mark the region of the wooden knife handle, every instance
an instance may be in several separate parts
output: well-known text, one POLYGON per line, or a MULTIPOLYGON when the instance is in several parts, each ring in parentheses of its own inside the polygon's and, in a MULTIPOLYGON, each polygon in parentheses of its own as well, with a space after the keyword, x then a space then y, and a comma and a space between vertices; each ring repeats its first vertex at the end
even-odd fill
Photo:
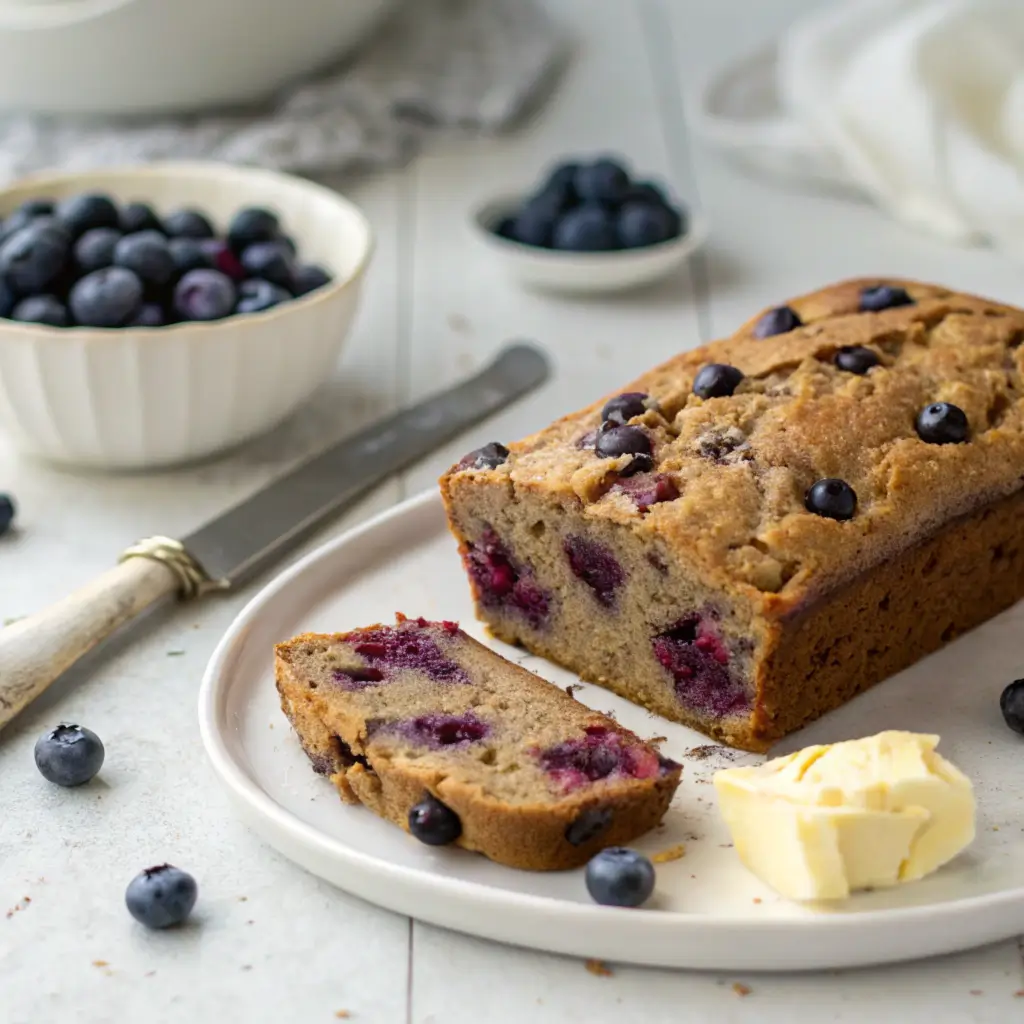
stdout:
POLYGON ((179 592, 180 580, 167 565, 147 558, 129 558, 77 591, 42 611, 0 629, 0 730, 43 692, 71 665, 120 627, 160 600, 179 592))

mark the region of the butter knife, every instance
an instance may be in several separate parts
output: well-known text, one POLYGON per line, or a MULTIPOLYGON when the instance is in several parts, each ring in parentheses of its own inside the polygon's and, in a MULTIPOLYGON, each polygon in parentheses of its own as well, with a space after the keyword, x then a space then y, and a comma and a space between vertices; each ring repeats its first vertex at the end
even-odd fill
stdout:
POLYGON ((175 595, 184 601, 228 589, 272 564, 358 497, 471 426, 537 387, 548 377, 550 366, 543 353, 531 345, 519 343, 506 346, 490 364, 475 376, 344 439, 180 540, 160 536, 146 539, 123 551, 118 565, 47 609, 0 629, 0 730, 53 683, 62 673, 105 638, 155 604, 175 595))

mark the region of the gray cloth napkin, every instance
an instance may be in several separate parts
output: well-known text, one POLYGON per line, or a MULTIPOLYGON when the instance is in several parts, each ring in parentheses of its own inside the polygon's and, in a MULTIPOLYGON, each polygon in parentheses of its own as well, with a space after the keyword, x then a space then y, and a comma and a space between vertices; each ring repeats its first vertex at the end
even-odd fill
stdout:
POLYGON ((409 159, 431 137, 442 133, 466 135, 497 133, 505 129, 549 88, 568 48, 563 31, 534 0, 407 0, 392 19, 343 68, 292 87, 270 107, 251 111, 186 118, 109 121, 19 116, 0 119, 0 180, 45 167, 79 170, 104 165, 172 159, 212 159, 263 166, 315 176, 399 164, 409 159))

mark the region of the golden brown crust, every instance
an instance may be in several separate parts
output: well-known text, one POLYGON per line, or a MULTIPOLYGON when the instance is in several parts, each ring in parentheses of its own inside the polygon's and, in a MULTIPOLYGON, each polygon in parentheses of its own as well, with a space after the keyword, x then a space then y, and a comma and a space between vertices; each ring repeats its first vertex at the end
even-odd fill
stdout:
MULTIPOLYGON (((763 340, 754 336, 759 313, 728 338, 677 356, 614 392, 640 391, 656 399, 658 407, 631 422, 643 426, 654 444, 654 472, 673 481, 680 495, 642 509, 614 486, 625 459, 599 459, 585 439, 597 428, 606 397, 515 444, 508 461, 492 470, 452 469, 439 482, 451 525, 466 560, 483 524, 501 520, 500 533, 516 530, 515 517, 539 521, 551 509, 547 527, 602 539, 630 571, 618 609, 622 633, 647 632, 630 650, 636 669, 603 671, 601 654, 588 649, 570 605, 589 600, 552 572, 560 549, 516 535, 513 547, 553 592, 551 619, 544 630, 479 602, 478 611, 500 637, 517 642, 675 720, 699 727, 726 742, 757 751, 1022 596, 1024 585, 1001 584, 998 596, 984 597, 990 565, 979 565, 980 582, 954 574, 945 585, 963 610, 934 630, 928 603, 909 604, 887 619, 868 608, 847 609, 867 631, 892 634, 884 654, 869 646, 810 670, 801 660, 798 631, 816 630, 815 650, 841 622, 827 617, 868 579, 886 580, 895 596, 916 570, 919 553, 963 528, 970 543, 985 546, 991 527, 985 513, 1020 494, 1024 477, 1024 311, 911 280, 862 279, 843 282, 788 302, 804 326, 763 340), (649 638, 681 615, 716 599, 725 610, 725 630, 747 638, 754 651, 747 676, 752 702, 744 716, 717 718, 678 704, 668 676, 652 662, 649 638), (917 412, 936 401, 951 402, 965 411, 971 428, 968 444, 929 444, 917 437, 917 412), (851 484, 859 501, 854 519, 841 522, 809 513, 803 502, 812 482, 836 476, 851 484), (710 362, 734 365, 746 375, 733 396, 704 400, 691 393, 697 370, 710 362), (875 312, 859 312, 861 291, 882 283, 906 289, 914 303, 875 312), (833 363, 838 349, 867 346, 881 363, 862 376, 843 371, 833 363), (668 566, 662 593, 642 573, 638 547, 668 566)), ((611 611, 588 606, 595 637, 607 648, 602 624, 611 611)))
POLYGON ((1019 493, 951 523, 937 533, 778 624, 774 644, 767 648, 759 667, 761 702, 755 728, 765 747, 907 667, 1024 598, 1024 493, 1019 493))
POLYGON ((888 281, 907 290, 916 303, 875 313, 856 313, 859 291, 877 278, 844 282, 791 301, 806 326, 762 341, 752 336, 755 316, 731 337, 677 356, 620 389, 652 394, 662 409, 643 418, 655 443, 656 472, 672 476, 682 495, 641 514, 627 499, 608 490, 621 460, 601 459, 577 441, 596 428, 606 397, 510 447, 511 460, 494 470, 445 474, 441 488, 450 500, 451 488, 490 475, 504 481, 515 494, 531 492, 590 517, 607 518, 668 546, 708 583, 743 592, 765 616, 781 615, 929 534, 950 520, 1019 489, 1024 471, 1023 311, 917 282, 888 281), (971 424, 971 444, 929 445, 918 439, 913 425, 919 410, 934 401, 950 401, 964 409, 971 424), (807 513, 803 495, 815 479, 840 476, 858 495, 857 517, 842 523, 807 513), (734 397, 702 400, 691 393, 696 370, 711 362, 734 364, 747 375, 734 397), (863 376, 842 372, 830 360, 843 346, 870 346, 884 363, 863 376), (721 462, 701 456, 699 446, 713 434, 731 429, 742 435, 744 447, 721 462))
POLYGON ((558 870, 582 865, 600 848, 629 842, 655 826, 662 818, 679 783, 681 768, 660 758, 650 746, 606 716, 586 708, 557 687, 512 664, 460 632, 455 645, 444 652, 466 669, 470 683, 439 687, 408 673, 385 685, 351 692, 329 684, 331 666, 352 663, 351 646, 375 626, 338 635, 303 634, 275 648, 275 676, 282 704, 315 768, 332 779, 344 801, 358 802, 407 831, 409 810, 430 793, 458 814, 464 831, 456 844, 507 865, 532 870, 558 870), (530 752, 558 741, 583 736, 587 727, 611 730, 625 746, 640 748, 659 770, 646 778, 611 777, 566 793, 553 786, 530 752), (408 748, 378 727, 385 720, 404 721, 437 708, 454 715, 469 712, 494 726, 506 722, 511 728, 495 730, 486 747, 469 754, 408 748), (567 828, 584 812, 595 807, 607 812, 610 823, 604 832, 576 846, 566 839, 567 828))

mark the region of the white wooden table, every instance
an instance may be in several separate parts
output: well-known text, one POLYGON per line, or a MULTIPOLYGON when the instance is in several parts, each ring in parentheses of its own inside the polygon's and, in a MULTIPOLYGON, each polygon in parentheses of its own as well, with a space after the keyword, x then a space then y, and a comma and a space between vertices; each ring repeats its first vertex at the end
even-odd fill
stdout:
MULTIPOLYGON (((573 65, 554 101, 517 137, 446 147, 404 170, 349 187, 373 220, 380 241, 364 309, 336 375, 300 417, 224 461, 157 475, 110 477, 69 474, 20 459, 0 442, 0 488, 17 495, 21 529, 0 543, 0 617, 14 617, 46 604, 108 566, 127 542, 153 533, 180 534, 332 439, 466 373, 510 335, 537 338, 555 355, 560 371, 546 388, 365 500, 332 534, 426 487, 472 441, 515 437, 603 393, 671 353, 727 331, 765 304, 847 275, 891 273, 945 281, 1019 303, 1024 296, 1020 273, 991 252, 951 250, 889 222, 870 208, 785 191, 744 177, 687 134, 683 111, 688 93, 711 66, 770 37, 815 0, 552 0, 551 7, 572 24, 579 42, 573 65), (712 243, 690 269, 655 289, 618 300, 575 302, 524 294, 479 251, 465 226, 468 207, 486 194, 529 181, 554 155, 622 150, 641 168, 664 175, 712 221, 712 243)), ((0 1024, 247 1021, 330 1022, 342 1009, 371 1024, 454 1024, 586 1021, 703 1022, 1002 1022, 1024 1018, 1022 953, 1015 942, 930 963, 856 972, 784 976, 742 976, 659 972, 611 965, 611 977, 594 976, 578 961, 511 949, 445 932, 371 907, 316 880, 270 851, 235 820, 204 759, 197 734, 195 704, 198 679, 220 633, 256 588, 158 616, 131 644, 114 642, 17 721, 0 740, 0 1024), (194 924, 177 933, 148 935, 130 921, 123 907, 124 885, 141 868, 168 859, 198 877, 202 896, 194 924), (62 719, 80 720, 103 736, 109 755, 101 780, 82 792, 48 786, 33 768, 31 749, 37 733, 62 719)))

